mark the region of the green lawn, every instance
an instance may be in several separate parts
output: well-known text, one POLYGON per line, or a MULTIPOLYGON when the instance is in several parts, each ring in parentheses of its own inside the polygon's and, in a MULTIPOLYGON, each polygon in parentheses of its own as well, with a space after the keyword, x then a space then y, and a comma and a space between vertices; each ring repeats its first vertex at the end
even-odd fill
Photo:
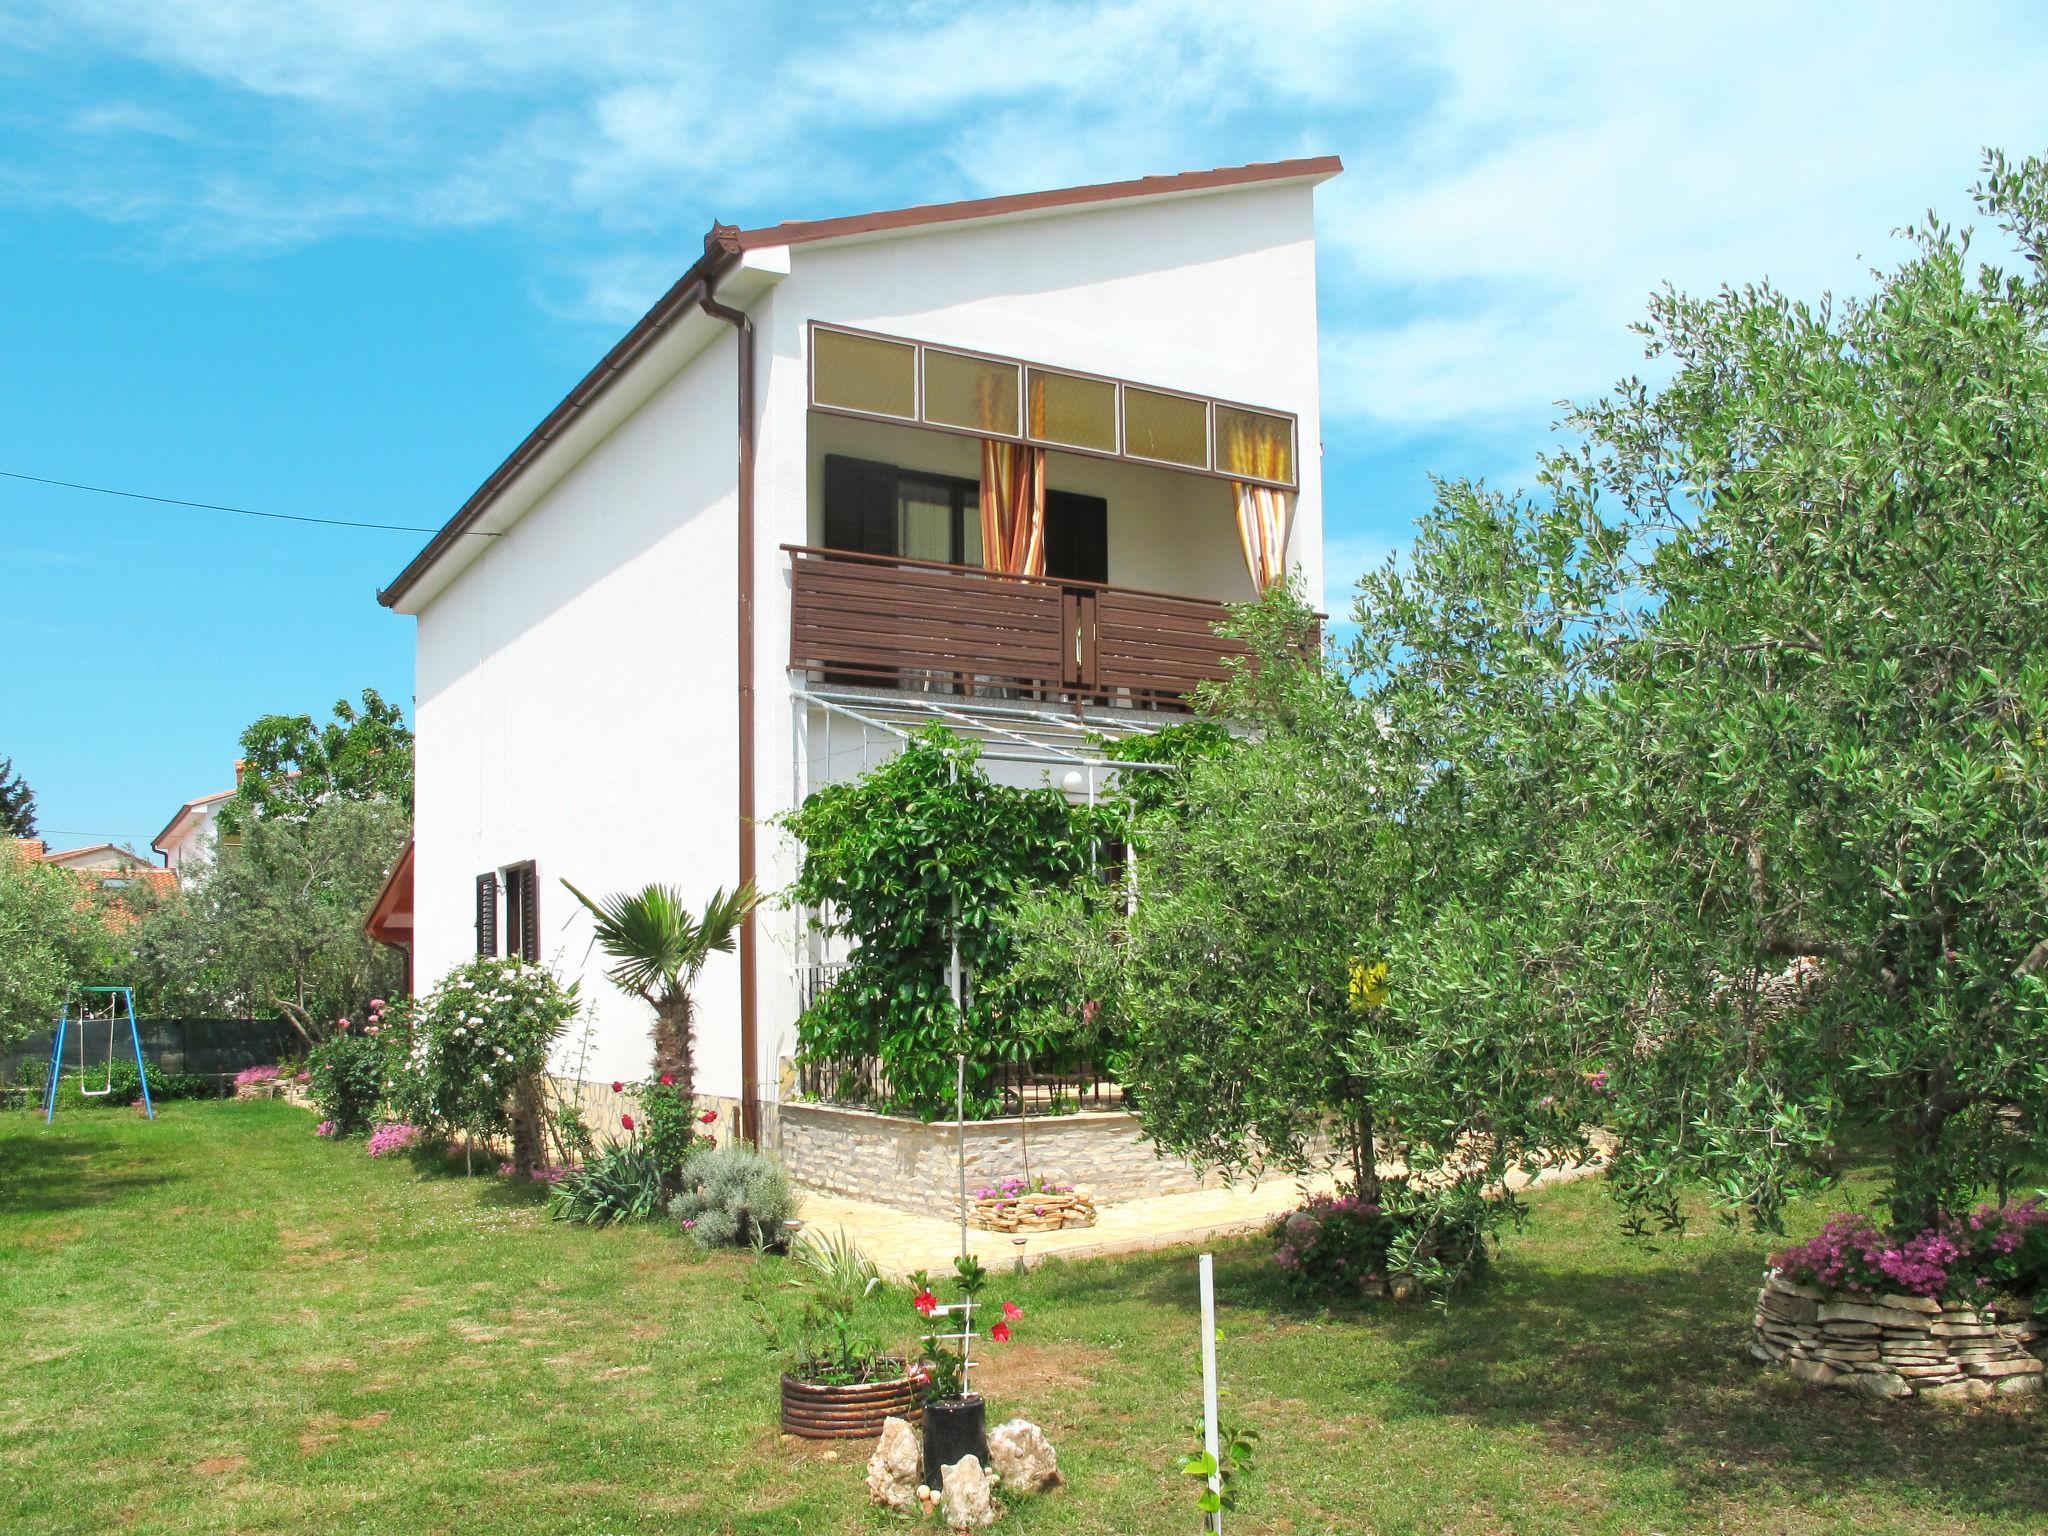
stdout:
MULTIPOLYGON (((153 1125, 122 1111, 0 1116, 0 1470, 0 1532, 841 1532, 905 1528, 862 1504, 863 1446, 830 1451, 780 1440, 773 1422, 775 1372, 735 1300, 746 1257, 699 1258, 662 1228, 591 1232, 548 1223, 534 1199, 503 1181, 442 1176, 313 1139, 310 1116, 281 1104, 171 1104, 153 1125)), ((1750 1364, 1742 1344, 1764 1245, 1711 1226, 1653 1255, 1626 1246, 1593 1188, 1549 1191, 1483 1291, 1444 1316, 1418 1307, 1329 1314, 1288 1304, 1253 1244, 1219 1254, 1223 1367, 1236 1412, 1263 1432, 1261 1473, 1233 1530, 1266 1532, 2038 1532, 2048 1499, 2048 1415, 2026 1404, 1939 1411, 1804 1392, 1750 1364)), ((1027 1326, 989 1374, 993 1416, 1026 1413, 1055 1437, 1071 1486, 1017 1508, 1003 1529, 1052 1532, 1193 1532, 1187 1483, 1169 1470, 1198 1400, 1193 1256, 1174 1254, 1048 1268, 1006 1290, 1028 1306, 1027 1326)))

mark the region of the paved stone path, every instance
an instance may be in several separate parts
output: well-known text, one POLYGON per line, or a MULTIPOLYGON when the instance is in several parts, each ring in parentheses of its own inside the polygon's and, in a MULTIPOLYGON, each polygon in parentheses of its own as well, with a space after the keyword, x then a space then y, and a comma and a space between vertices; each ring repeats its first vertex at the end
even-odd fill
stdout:
MULTIPOLYGON (((1301 1203, 1303 1185, 1291 1179, 1273 1179, 1260 1183, 1123 1201, 1100 1208, 1095 1226, 1026 1235, 968 1229, 969 1249, 992 1271, 1008 1270, 1021 1254, 1013 1237, 1026 1236, 1021 1253, 1028 1265, 1049 1256, 1072 1258, 1100 1256, 1201 1241, 1256 1230, 1301 1203)), ((806 1189, 799 1214, 807 1229, 827 1233, 843 1228, 886 1274, 899 1277, 921 1268, 947 1272, 959 1252, 959 1228, 956 1222, 806 1189)), ((1329 1192, 1335 1182, 1325 1175, 1306 1182, 1307 1189, 1329 1192)))
MULTIPOLYGON (((1021 1256, 1028 1266, 1048 1257, 1088 1258, 1196 1243, 1258 1230, 1302 1202, 1304 1190, 1327 1193, 1336 1189, 1335 1177, 1325 1174, 1304 1181, 1282 1178, 1193 1192, 1122 1201, 1101 1207, 1095 1226, 1028 1235, 1020 1250, 1014 1235, 968 1228, 968 1247, 990 1271, 1006 1271, 1021 1256)), ((804 1190, 800 1215, 807 1229, 829 1234, 842 1228, 886 1274, 899 1278, 919 1269, 946 1273, 959 1252, 960 1232, 957 1222, 813 1190, 804 1190)), ((1597 1171, 1596 1164, 1547 1170, 1534 1181, 1512 1174, 1508 1182, 1515 1187, 1573 1181, 1597 1171)))

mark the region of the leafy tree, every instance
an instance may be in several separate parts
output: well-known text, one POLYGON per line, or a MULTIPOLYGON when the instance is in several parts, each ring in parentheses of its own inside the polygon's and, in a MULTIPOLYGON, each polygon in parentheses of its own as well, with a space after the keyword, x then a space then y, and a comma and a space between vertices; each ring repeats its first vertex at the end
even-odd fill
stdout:
POLYGON ((77 879, 62 870, 17 856, 12 849, 0 847, 0 1045, 50 1027, 79 986, 105 980, 113 947, 100 908, 77 879))
POLYGON ((11 758, 0 758, 0 832, 18 838, 33 838, 36 834, 36 806, 34 792, 15 769, 11 758))
POLYGON ((1094 997, 1128 1044, 1121 1074, 1150 1137, 1200 1162, 1244 1171, 1265 1164, 1307 1172, 1333 1139, 1362 1198, 1381 1203, 1381 1163, 1397 1157, 1439 1193, 1414 1205, 1401 1263, 1415 1266, 1432 1234, 1459 1222, 1490 1226, 1516 1213, 1512 1200, 1482 1198, 1512 1167, 1579 1144, 1545 1072, 1551 1051, 1539 1032, 1502 1033, 1484 1008, 1459 1006, 1459 986, 1421 975, 1416 929, 1456 885, 1481 878, 1442 856, 1456 836, 1448 818, 1460 802, 1415 729, 1395 733, 1382 700, 1316 655, 1313 615, 1283 591, 1235 612, 1225 628, 1247 644, 1251 662, 1199 697, 1204 710, 1243 733, 1233 744, 1185 756, 1180 794, 1155 801, 1137 823, 1140 874, 1135 899, 1083 890, 1043 893, 1023 910, 1025 967, 1094 997))
POLYGON ((234 834, 258 817, 304 821, 316 807, 332 799, 389 801, 409 813, 412 801, 414 738, 401 709, 384 701, 374 689, 364 689, 360 712, 346 700, 337 700, 328 723, 318 724, 308 715, 264 715, 244 731, 240 742, 242 765, 236 792, 223 806, 219 820, 223 833, 234 834))
POLYGON ((780 823, 803 843, 803 858, 787 899, 809 906, 819 927, 854 944, 844 971, 798 1020, 799 1053, 811 1060, 874 1061, 882 1074, 882 1108, 934 1118, 953 1112, 962 1021, 955 1017, 948 978, 952 935, 957 929, 961 963, 971 980, 963 1037, 974 1042, 967 1067, 969 1112, 983 1114, 996 1106, 989 1080, 998 1064, 1026 1059, 1042 1036, 1032 1023, 1042 1012, 1012 986, 1012 905, 1021 893, 1037 882, 1065 883, 1086 873, 1097 834, 1118 830, 1105 814, 1071 806, 1057 789, 1019 789, 994 783, 978 766, 975 745, 935 725, 918 734, 899 752, 858 779, 825 785, 780 823))
POLYGON ((598 902, 564 879, 563 885, 590 911, 596 923, 594 941, 614 963, 606 974, 621 990, 644 999, 655 1012, 653 1073, 664 1086, 674 1087, 685 1104, 694 1093, 694 986, 711 954, 732 952, 741 926, 760 899, 750 882, 728 895, 722 888, 712 893, 700 916, 691 912, 676 888, 652 883, 636 892, 615 894, 598 902))
MULTIPOLYGON (((1979 201, 2033 263, 2020 275, 1970 264, 1967 238, 1932 221, 1910 232, 1911 254, 1864 299, 1807 305, 1760 284, 1701 299, 1662 293, 1643 327, 1650 355, 1674 368, 1662 388, 1632 381, 1566 419, 1585 441, 1547 459, 1535 501, 1467 500, 1446 512, 1428 585, 1438 612, 1479 621, 1466 670, 1445 674, 1441 691, 1474 709, 1469 733, 1430 750, 1465 783, 1506 815, 1519 805, 1549 843, 1543 858, 1512 860, 1421 931, 1435 934, 1435 966, 1510 1036, 1544 1023, 1618 1142, 1612 1177, 1634 1214, 1675 1219, 1681 1189, 1702 1186, 1728 1208, 1773 1225, 1790 1192, 1826 1177, 1839 1144, 1869 1129, 1887 1148, 1892 1221, 1913 1231, 2007 1180, 2048 1108, 2048 359, 2048 167, 1991 156, 1979 201), (1509 640, 1548 628, 1563 645, 1547 672, 1563 692, 1552 730, 1515 702, 1545 654, 1509 640), (1567 768, 1531 775, 1493 752, 1519 739, 1567 768), (1542 557, 1520 575, 1491 561, 1506 540, 1542 557)), ((1482 862, 1506 842, 1479 838, 1482 862)))
POLYGON ((140 997, 162 1012, 276 1010, 310 1043, 319 1040, 337 1019, 358 1013, 372 995, 392 995, 402 978, 397 952, 368 938, 363 920, 409 832, 408 818, 395 802, 341 799, 314 806, 302 817, 253 820, 235 839, 223 839, 198 882, 137 922, 126 936, 140 997))

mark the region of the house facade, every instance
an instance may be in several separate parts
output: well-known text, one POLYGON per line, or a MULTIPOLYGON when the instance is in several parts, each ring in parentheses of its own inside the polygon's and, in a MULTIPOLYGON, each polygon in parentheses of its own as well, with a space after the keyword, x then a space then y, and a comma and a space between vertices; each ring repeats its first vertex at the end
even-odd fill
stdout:
POLYGON ((184 803, 150 845, 163 859, 164 867, 175 873, 182 884, 210 862, 219 833, 217 816, 235 791, 230 790, 218 792, 184 803))
MULTIPOLYGON (((983 734, 1003 772, 1093 793, 1098 770, 1072 750, 1083 726, 1135 730, 1171 718, 1185 690, 1222 665, 1213 620, 1289 572, 1320 591, 1322 546, 1313 190, 1340 166, 1327 157, 708 235, 704 254, 379 596, 416 620, 416 833, 408 868, 413 972, 421 989, 476 952, 529 954, 581 980, 596 1020, 583 1075, 606 1080, 645 1072, 648 1010, 610 987, 564 878, 593 894, 671 882, 694 902, 750 876, 769 893, 788 884, 797 852, 770 823, 821 782, 862 772, 922 718, 983 734)), ((698 988, 698 1085, 753 1133, 772 1120, 806 987, 822 958, 800 914, 766 905, 750 924, 737 959, 715 959, 698 988)))

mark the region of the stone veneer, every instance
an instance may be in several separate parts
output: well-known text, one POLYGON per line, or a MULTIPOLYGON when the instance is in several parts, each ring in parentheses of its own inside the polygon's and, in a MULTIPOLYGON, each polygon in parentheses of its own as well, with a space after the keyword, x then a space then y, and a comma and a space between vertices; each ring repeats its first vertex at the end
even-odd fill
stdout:
POLYGON ((2048 1354, 2048 1326, 2022 1304, 1978 1307, 1905 1295, 1860 1296, 1794 1283, 1772 1271, 1766 1276, 1754 1320, 1753 1355, 1768 1362, 1781 1362, 1799 1379, 1879 1397, 1921 1396, 1938 1400, 1965 1400, 2040 1392, 2048 1354))
MULTIPOLYGON (((949 1122, 931 1123, 824 1104, 786 1102, 779 1106, 777 1145, 782 1159, 799 1185, 949 1219, 957 1217, 959 1178, 957 1127, 949 1122)), ((1155 1151, 1130 1113, 1099 1112, 970 1122, 965 1128, 968 1193, 1027 1172, 1039 1176, 1085 1190, 1097 1204, 1146 1196, 1190 1192, 1222 1182, 1155 1151)))

